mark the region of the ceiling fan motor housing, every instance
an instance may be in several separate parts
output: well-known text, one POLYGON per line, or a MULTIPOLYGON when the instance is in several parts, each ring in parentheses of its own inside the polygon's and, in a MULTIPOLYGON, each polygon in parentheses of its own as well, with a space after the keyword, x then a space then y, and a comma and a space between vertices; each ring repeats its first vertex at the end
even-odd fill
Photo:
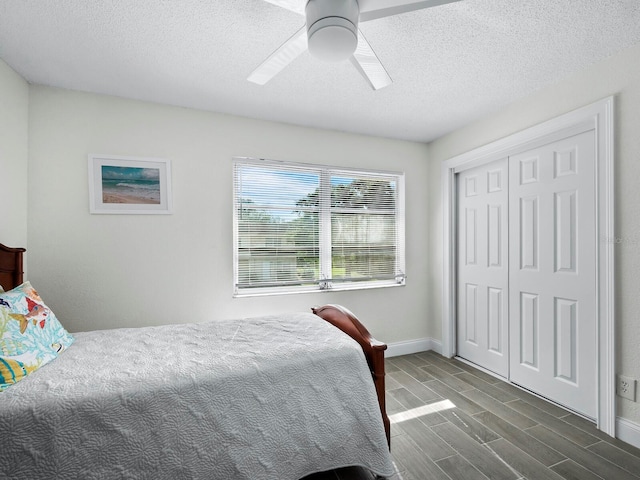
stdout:
POLYGON ((306 6, 306 13, 308 44, 308 50, 315 57, 324 61, 335 62, 346 60, 354 53, 358 42, 358 26, 359 8, 357 0, 309 0, 306 6))

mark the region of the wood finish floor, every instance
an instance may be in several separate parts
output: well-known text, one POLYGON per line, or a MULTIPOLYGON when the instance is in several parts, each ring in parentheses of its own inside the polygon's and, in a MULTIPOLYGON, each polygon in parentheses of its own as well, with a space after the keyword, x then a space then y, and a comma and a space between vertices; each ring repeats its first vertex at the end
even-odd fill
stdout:
MULTIPOLYGON (((627 480, 640 479, 640 450, 602 433, 586 420, 455 359, 446 359, 432 351, 386 359, 387 410, 391 420, 391 449, 397 472, 390 480, 515 480, 519 479, 538 480, 627 480)), ((354 467, 309 476, 304 480, 371 480, 375 478, 369 471, 354 467)))

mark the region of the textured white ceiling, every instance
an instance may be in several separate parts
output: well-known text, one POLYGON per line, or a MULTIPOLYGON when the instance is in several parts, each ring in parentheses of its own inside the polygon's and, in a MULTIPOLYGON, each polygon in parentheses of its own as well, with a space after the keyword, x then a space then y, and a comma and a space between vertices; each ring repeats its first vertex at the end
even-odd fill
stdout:
POLYGON ((29 82, 316 127, 427 142, 464 125, 629 46, 640 43, 640 0, 468 0, 363 23, 360 27, 395 83, 385 89, 373 91, 350 63, 325 64, 304 53, 269 83, 261 87, 245 80, 249 73, 305 23, 303 17, 260 0, 0 0, 0 57, 29 82))

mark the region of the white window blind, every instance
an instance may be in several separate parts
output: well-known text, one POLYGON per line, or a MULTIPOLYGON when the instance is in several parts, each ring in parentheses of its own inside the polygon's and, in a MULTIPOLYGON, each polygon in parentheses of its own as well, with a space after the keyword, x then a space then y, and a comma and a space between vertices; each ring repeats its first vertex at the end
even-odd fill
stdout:
POLYGON ((279 293, 325 289, 364 288, 404 284, 404 174, 369 171, 360 171, 321 166, 250 159, 234 159, 234 261, 235 291, 236 295, 279 293))

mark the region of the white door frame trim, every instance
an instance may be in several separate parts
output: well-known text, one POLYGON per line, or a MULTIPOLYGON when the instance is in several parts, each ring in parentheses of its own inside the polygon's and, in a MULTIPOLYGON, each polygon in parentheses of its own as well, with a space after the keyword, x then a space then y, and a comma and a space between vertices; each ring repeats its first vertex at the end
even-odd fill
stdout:
POLYGON ((455 157, 442 162, 443 214, 443 282, 442 315, 442 355, 449 357, 456 355, 456 226, 455 173, 543 145, 568 136, 590 130, 595 130, 596 140, 597 254, 597 340, 598 390, 597 425, 600 430, 615 437, 615 337, 614 254, 615 239, 614 228, 614 96, 599 101, 455 157))

